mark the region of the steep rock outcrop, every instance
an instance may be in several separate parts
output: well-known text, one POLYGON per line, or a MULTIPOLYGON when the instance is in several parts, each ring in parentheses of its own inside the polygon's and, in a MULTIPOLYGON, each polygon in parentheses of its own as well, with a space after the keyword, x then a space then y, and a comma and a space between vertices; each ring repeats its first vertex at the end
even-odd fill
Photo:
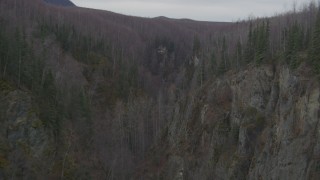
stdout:
POLYGON ((320 152, 319 145, 319 99, 320 95, 318 79, 313 78, 304 71, 297 70, 293 72, 286 67, 280 67, 262 66, 260 67, 249 67, 245 70, 235 73, 228 73, 223 77, 217 79, 200 90, 181 101, 175 108, 175 114, 162 137, 161 146, 167 148, 151 152, 150 159, 156 154, 157 159, 150 162, 149 167, 156 161, 157 166, 156 170, 149 168, 142 168, 148 178, 156 178, 175 179, 172 177, 182 177, 186 179, 313 179, 319 178, 319 156, 320 152), (172 173, 172 166, 176 167, 176 171, 172 173))
POLYGON ((29 93, 13 89, 6 81, 0 81, 0 120, 1 124, 0 137, 0 179, 5 179, 5 177, 11 177, 15 179, 25 178, 28 179, 37 179, 41 177, 47 177, 49 174, 45 174, 50 169, 45 169, 51 161, 43 161, 48 159, 49 155, 53 152, 52 148, 53 144, 53 139, 45 128, 43 122, 39 119, 36 108, 32 102, 33 101, 29 93))

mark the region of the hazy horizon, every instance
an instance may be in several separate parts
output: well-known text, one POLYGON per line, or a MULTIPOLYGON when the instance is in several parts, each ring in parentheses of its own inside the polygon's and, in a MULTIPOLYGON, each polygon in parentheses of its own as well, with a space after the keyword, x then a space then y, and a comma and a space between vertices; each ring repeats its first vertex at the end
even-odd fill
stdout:
POLYGON ((196 1, 186 0, 171 0, 173 1, 165 0, 136 0, 132 1, 126 0, 93 0, 89 1, 85 0, 70 0, 78 6, 83 7, 105 10, 128 15, 153 18, 154 17, 162 16, 179 19, 184 18, 203 21, 222 21, 229 22, 241 19, 246 19, 250 16, 259 17, 271 16, 279 13, 293 9, 295 3, 298 10, 302 5, 312 1, 310 0, 259 0, 261 1, 253 0, 245 0, 241 1, 231 0, 200 0, 196 1))

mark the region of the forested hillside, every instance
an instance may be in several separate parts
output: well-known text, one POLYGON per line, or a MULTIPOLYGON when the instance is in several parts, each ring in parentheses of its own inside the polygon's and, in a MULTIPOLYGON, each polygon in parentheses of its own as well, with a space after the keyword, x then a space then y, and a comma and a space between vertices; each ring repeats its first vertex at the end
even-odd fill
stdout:
POLYGON ((45 2, 50 3, 55 5, 66 6, 75 6, 71 1, 67 0, 44 0, 45 2))
POLYGON ((0 0, 0 121, 2 127, 0 131, 0 179, 287 179, 318 179, 320 175, 319 103, 320 44, 320 13, 318 4, 311 3, 299 9, 268 18, 254 18, 233 23, 213 22, 202 22, 184 19, 154 18, 143 18, 127 16, 105 11, 82 8, 61 4, 54 6, 41 0, 0 0))

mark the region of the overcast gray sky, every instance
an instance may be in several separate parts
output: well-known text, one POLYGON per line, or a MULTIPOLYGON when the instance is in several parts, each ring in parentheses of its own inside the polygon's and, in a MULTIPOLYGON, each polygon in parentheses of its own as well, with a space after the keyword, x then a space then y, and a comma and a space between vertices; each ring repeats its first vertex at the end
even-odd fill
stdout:
POLYGON ((172 18, 187 18, 196 20, 211 21, 235 21, 241 19, 245 19, 252 15, 257 17, 274 15, 277 12, 283 12, 292 9, 294 2, 298 7, 313 0, 72 0, 77 6, 108 10, 119 13, 129 15, 147 17, 151 17, 164 16, 172 18))

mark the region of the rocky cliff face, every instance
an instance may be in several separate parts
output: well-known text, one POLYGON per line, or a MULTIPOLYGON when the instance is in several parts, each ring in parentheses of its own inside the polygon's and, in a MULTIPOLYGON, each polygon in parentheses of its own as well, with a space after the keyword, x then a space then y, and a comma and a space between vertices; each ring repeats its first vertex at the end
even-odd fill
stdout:
POLYGON ((175 105, 174 116, 163 134, 160 145, 156 146, 150 155, 150 159, 143 168, 144 178, 183 179, 318 179, 320 174, 319 117, 319 83, 317 78, 313 78, 304 71, 297 70, 293 72, 284 67, 261 66, 263 67, 250 67, 243 71, 235 73, 229 73, 222 77, 215 80, 175 105))
POLYGON ((54 150, 53 147, 53 138, 48 133, 44 125, 43 121, 39 119, 36 108, 32 101, 30 94, 13 88, 5 81, 0 81, 0 120, 1 124, 0 137, 0 179, 4 179, 8 177, 20 179, 20 178, 31 179, 38 179, 41 177, 49 177, 46 173, 49 170, 48 163, 50 164, 50 160, 48 158, 53 155, 54 150))

